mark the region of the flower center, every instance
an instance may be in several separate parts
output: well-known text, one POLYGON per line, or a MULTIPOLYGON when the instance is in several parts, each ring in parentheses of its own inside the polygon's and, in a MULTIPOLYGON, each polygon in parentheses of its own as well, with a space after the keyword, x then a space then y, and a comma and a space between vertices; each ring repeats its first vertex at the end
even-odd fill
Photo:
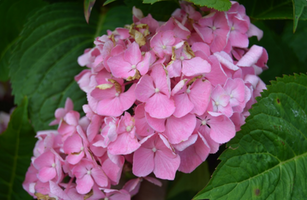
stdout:
POLYGON ((160 92, 159 88, 155 88, 155 92, 157 93, 160 92))
POLYGON ((53 169, 56 165, 54 162, 52 165, 53 169))
POLYGON ((166 46, 164 45, 163 44, 162 49, 166 49, 166 46))
POLYGON ((215 102, 215 105, 218 106, 219 104, 219 102, 215 102))
POLYGON ((233 94, 230 94, 230 98, 233 98, 233 94))
POLYGON ((186 91, 186 92, 188 95, 191 91, 189 87, 186 91))
POLYGON ((212 30, 215 31, 216 29, 215 25, 214 27, 213 25, 212 30))
POLYGON ((116 94, 115 92, 115 96, 118 97, 119 95, 118 91, 116 94))
POLYGON ((158 150, 154 147, 153 146, 152 150, 154 153, 158 150))
POLYGON ((234 31, 235 29, 235 27, 233 25, 231 28, 231 31, 234 31))
POLYGON ((206 119, 205 121, 204 119, 201 123, 203 123, 201 124, 205 126, 207 123, 206 119))
POLYGON ((80 149, 82 152, 84 149, 83 145, 80 149))
POLYGON ((136 65, 132 65, 131 67, 132 69, 136 69, 136 65))
POLYGON ((88 170, 87 173, 89 176, 91 174, 91 170, 88 170))
POLYGON ((184 60, 184 56, 180 56, 180 60, 183 61, 184 60))
POLYGON ((133 129, 132 128, 131 126, 127 126, 126 129, 127 132, 129 132, 133 129))

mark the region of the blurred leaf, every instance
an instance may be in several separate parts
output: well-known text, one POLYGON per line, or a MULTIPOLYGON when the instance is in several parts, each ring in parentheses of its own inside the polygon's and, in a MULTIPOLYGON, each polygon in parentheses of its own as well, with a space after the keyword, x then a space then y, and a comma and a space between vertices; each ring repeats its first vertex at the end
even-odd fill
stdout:
POLYGON ((248 16, 254 19, 260 20, 285 19, 289 19, 293 20, 293 32, 295 31, 298 25, 298 21, 301 20, 307 20, 307 4, 306 0, 278 0, 280 1, 272 0, 239 0, 239 2, 245 6, 246 10, 248 16))
POLYGON ((104 6, 117 0, 109 0, 105 1, 106 2, 102 5, 104 6))
POLYGON ((89 23, 89 20, 91 12, 96 0, 84 0, 84 15, 87 23, 89 23))
POLYGON ((188 174, 185 174, 181 172, 177 172, 176 177, 174 181, 169 183, 170 184, 169 189, 166 200, 185 200, 192 199, 198 191, 202 189, 204 185, 206 185, 208 182, 210 178, 210 173, 208 168, 208 164, 209 163, 205 162, 198 166, 192 173, 188 174))
MULTIPOLYGON (((260 76, 263 81, 267 84, 272 80, 279 76, 286 74, 291 74, 295 73, 306 72, 307 67, 307 63, 301 62, 293 51, 289 45, 290 45, 288 41, 283 41, 281 35, 285 34, 289 34, 293 35, 292 29, 292 23, 290 22, 286 23, 291 28, 286 30, 280 29, 280 27, 284 27, 285 23, 286 22, 282 21, 267 21, 263 22, 259 21, 254 24, 263 30, 264 34, 263 38, 258 42, 255 38, 251 38, 251 45, 256 44, 264 47, 267 51, 269 56, 268 65, 269 69, 264 71, 260 76)), ((304 45, 304 41, 300 44, 304 45)), ((307 46, 304 47, 307 48, 307 46)))
POLYGON ((151 5, 142 3, 142 0, 124 0, 125 4, 132 10, 133 5, 134 6, 137 8, 141 9, 144 15, 145 16, 146 16, 150 13, 153 17, 155 19, 159 21, 166 21, 170 18, 171 14, 175 11, 176 8, 179 8, 179 4, 177 2, 173 1, 160 1, 155 3, 151 5))
POLYGON ((46 2, 39 0, 17 0, 13 1, 9 0, 0 0, 0 21, 1 27, 0 36, 1 40, 0 45, 0 81, 6 81, 9 79, 8 72, 8 60, 11 52, 7 52, 12 44, 16 39, 21 31, 25 22, 30 14, 36 9, 46 5, 46 2))
POLYGON ((231 2, 228 0, 189 0, 187 1, 191 2, 196 5, 200 6, 204 6, 215 9, 219 11, 225 11, 229 10, 231 6, 231 2))
POLYGON ((113 24, 108 24, 108 28, 114 29, 114 26, 121 25, 129 19, 131 19, 131 14, 126 7, 118 7, 105 14, 98 16, 96 12, 92 11, 92 19, 90 25, 84 21, 81 4, 69 3, 56 3, 44 7, 34 14, 26 25, 17 44, 16 50, 11 60, 10 68, 11 80, 16 103, 20 104, 24 96, 29 96, 29 112, 31 121, 36 131, 51 128, 47 125, 54 119, 54 111, 59 107, 63 106, 67 97, 70 97, 74 102, 75 110, 81 111, 83 105, 86 101, 85 93, 79 88, 73 77, 83 69, 77 63, 77 59, 83 52, 85 48, 93 47, 94 38, 104 30, 104 24, 110 23, 113 19, 113 24), (114 17, 118 14, 126 19, 114 17), (110 15, 115 18, 109 20, 110 15))
POLYGON ((273 0, 240 0, 239 2, 245 6, 248 17, 249 16, 252 18, 261 20, 274 19, 293 19, 293 9, 292 0, 277 0, 279 1, 273 0))
POLYGON ((293 8, 294 12, 293 15, 294 13, 293 22, 294 20, 293 25, 293 32, 294 30, 294 33, 297 28, 298 22, 304 10, 304 9, 307 5, 307 1, 305 0, 293 0, 293 8))
POLYGON ((196 195, 195 199, 301 199, 305 199, 307 195, 307 184, 306 180, 307 174, 307 106, 306 102, 307 94, 307 77, 305 74, 299 75, 295 74, 294 76, 285 76, 272 82, 272 85, 268 86, 268 90, 263 92, 262 96, 250 111, 251 115, 246 119, 246 124, 242 126, 242 130, 228 143, 229 147, 220 157, 221 162, 214 173, 208 185, 200 192, 196 195))
POLYGON ((8 45, 6 49, 4 49, 3 53, 0 58, 0 81, 2 81, 4 82, 9 80, 9 61, 10 57, 12 54, 12 44, 10 45, 8 45))
POLYGON ((22 183, 25 178, 25 174, 28 168, 31 161, 31 157, 33 154, 33 148, 36 141, 35 137, 35 133, 32 127, 29 122, 27 109, 28 105, 28 101, 26 97, 25 97, 20 105, 16 108, 12 114, 8 127, 6 131, 0 135, 0 163, 1 161, 0 170, 0 199, 13 200, 21 200, 32 199, 22 187, 22 183))
POLYGON ((301 21, 299 26, 294 34, 292 32, 292 27, 290 23, 286 25, 284 33, 282 36, 282 39, 284 43, 288 44, 291 49, 292 47, 292 49, 296 55, 298 60, 305 64, 305 70, 303 71, 307 71, 307 46, 307 42, 306 38, 307 34, 307 21, 301 21))
POLYGON ((100 24, 102 24, 97 30, 98 35, 95 36, 101 36, 102 34, 106 34, 106 31, 109 30, 113 30, 118 27, 122 27, 127 24, 131 24, 132 22, 132 7, 131 9, 126 6, 120 5, 122 6, 111 7, 106 13, 103 18, 103 20, 100 20, 100 24))

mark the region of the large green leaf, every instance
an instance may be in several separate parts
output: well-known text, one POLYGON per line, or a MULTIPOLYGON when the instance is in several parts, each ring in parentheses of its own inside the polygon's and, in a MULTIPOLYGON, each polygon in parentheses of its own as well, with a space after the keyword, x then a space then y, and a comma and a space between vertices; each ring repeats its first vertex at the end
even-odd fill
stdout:
POLYGON ((215 9, 221 11, 225 11, 229 10, 231 6, 231 2, 228 0, 189 0, 187 1, 191 2, 196 5, 200 6, 204 6, 215 9))
MULTIPOLYGON (((82 54, 85 48, 92 47, 94 38, 99 35, 103 29, 104 23, 109 21, 109 11, 100 16, 96 13, 92 13, 91 23, 87 24, 84 20, 82 4, 68 3, 55 3, 47 6, 41 9, 32 16, 26 25, 17 44, 18 45, 11 60, 10 70, 13 93, 15 96, 15 102, 19 104, 25 95, 29 97, 29 106, 30 118, 36 131, 49 128, 48 125, 53 118, 53 114, 56 108, 63 106, 67 97, 69 97, 74 101, 76 110, 81 110, 82 106, 85 102, 85 93, 81 91, 74 80, 74 76, 78 74, 82 69, 77 63, 78 56, 82 54)), ((113 18, 120 21, 116 21, 116 25, 125 23, 127 19, 131 19, 131 11, 124 7, 117 7, 110 11, 114 15, 124 16, 124 20, 117 18, 113 18)), ((116 28, 113 26, 109 25, 110 28, 116 28)))
POLYGON ((186 174, 181 172, 177 172, 176 177, 174 181, 169 183, 169 189, 167 193, 167 197, 166 200, 185 200, 193 198, 198 191, 202 189, 204 185, 208 183, 210 177, 210 173, 208 168, 208 164, 209 163, 205 162, 199 166, 192 172, 190 174, 186 174))
POLYGON ((28 168, 30 163, 30 159, 33 154, 33 148, 36 141, 35 137, 35 133, 32 127, 29 122, 27 109, 28 107, 28 101, 26 97, 20 105, 16 108, 12 114, 8 127, 6 131, 0 135, 0 178, 0 199, 10 200, 14 199, 19 200, 33 199, 23 190, 21 183, 25 180, 25 174, 28 168))
POLYGON ((8 59, 11 53, 10 48, 12 44, 18 36, 21 31, 26 20, 29 14, 38 8, 39 8, 47 4, 42 0, 13 0, 15 1, 7 0, 0 0, 0 21, 1 27, 0 36, 1 40, 0 45, 0 81, 7 81, 9 77, 8 74, 9 69, 8 68, 8 59))
POLYGON ((305 74, 299 75, 295 74, 294 76, 285 76, 272 82, 272 85, 268 86, 268 90, 263 92, 262 96, 250 111, 251 113, 241 131, 229 143, 229 148, 220 156, 221 162, 209 183, 194 199, 299 199, 305 199, 307 195, 307 184, 306 180, 307 174, 307 106, 306 102, 307 92, 307 77, 305 74))

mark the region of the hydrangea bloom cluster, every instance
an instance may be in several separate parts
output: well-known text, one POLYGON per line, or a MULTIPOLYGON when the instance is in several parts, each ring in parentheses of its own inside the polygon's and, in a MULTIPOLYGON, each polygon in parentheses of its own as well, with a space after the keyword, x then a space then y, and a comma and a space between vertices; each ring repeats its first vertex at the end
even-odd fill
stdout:
POLYGON ((249 114, 248 110, 266 86, 257 75, 267 68, 266 64, 268 57, 266 49, 255 45, 250 48, 248 38, 252 36, 262 37, 262 31, 251 24, 243 6, 233 1, 231 9, 225 13, 202 7, 198 12, 191 4, 181 3, 181 9, 176 10, 167 22, 157 22, 150 14, 144 18, 141 10, 133 9, 133 24, 115 30, 95 39, 95 47, 86 50, 78 59, 79 65, 88 67, 74 78, 87 96, 88 104, 82 107, 87 116, 80 118, 80 114, 73 110, 73 104, 69 98, 63 108, 56 109, 55 118, 51 125, 59 124, 57 131, 42 131, 37 133, 38 141, 34 150, 34 155, 23 186, 32 196, 56 197, 60 199, 110 199, 125 200, 137 193, 143 179, 158 185, 162 184, 155 178, 173 180, 177 170, 189 173, 206 160, 207 156, 217 152, 220 145, 229 141, 240 128, 249 114), (118 187, 123 172, 130 171, 137 177, 118 187), (156 178, 148 177, 152 172, 156 178))

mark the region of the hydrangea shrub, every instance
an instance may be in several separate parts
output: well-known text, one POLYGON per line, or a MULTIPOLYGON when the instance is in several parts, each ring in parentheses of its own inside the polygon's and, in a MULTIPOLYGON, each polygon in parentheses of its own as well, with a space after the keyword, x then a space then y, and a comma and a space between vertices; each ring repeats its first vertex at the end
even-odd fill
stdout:
POLYGON ((209 155, 217 152, 220 146, 234 137, 249 115, 248 111, 256 101, 255 99, 266 86, 258 76, 267 66, 268 55, 263 47, 254 45, 249 48, 249 37, 255 36, 260 40, 263 32, 252 24, 245 12, 245 7, 233 1, 230 10, 223 12, 203 7, 197 9, 190 4, 183 2, 180 9, 174 11, 171 18, 165 22, 156 21, 150 14, 144 18, 142 11, 136 8, 133 9, 133 24, 117 28, 94 40, 94 48, 86 49, 78 59, 79 65, 87 68, 74 78, 87 96, 87 104, 83 105, 84 117, 74 110, 72 101, 68 98, 64 108, 56 109, 55 118, 49 125, 58 125, 57 130, 39 131, 36 136, 38 140, 34 149, 34 154, 23 185, 24 189, 34 197, 56 197, 60 199, 129 199, 138 192, 142 179, 161 186, 159 179, 173 180, 177 171, 189 173, 199 166, 209 155), (123 174, 129 170, 136 177, 122 184, 123 174))

